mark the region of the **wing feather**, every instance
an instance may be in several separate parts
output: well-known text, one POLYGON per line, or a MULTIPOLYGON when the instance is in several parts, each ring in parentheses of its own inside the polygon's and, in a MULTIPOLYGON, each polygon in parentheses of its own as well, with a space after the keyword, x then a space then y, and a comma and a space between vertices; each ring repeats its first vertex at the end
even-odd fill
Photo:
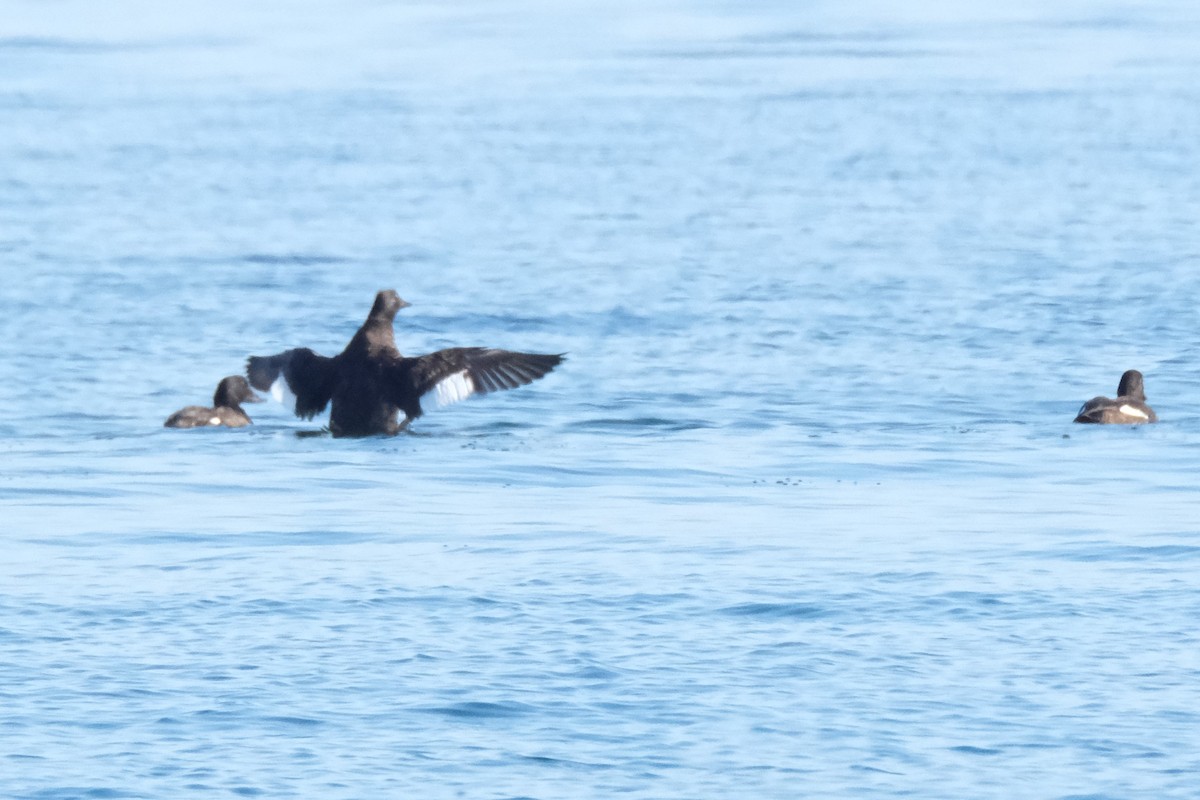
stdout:
POLYGON ((247 375, 252 386, 262 391, 269 391, 275 398, 291 404, 294 396, 294 413, 301 418, 309 419, 324 411, 332 396, 337 374, 337 359, 320 356, 308 348, 297 348, 267 357, 250 356, 247 361, 247 375), (291 398, 283 392, 284 387, 291 398))
POLYGON ((430 395, 440 405, 461 401, 469 396, 516 388, 543 377, 563 361, 563 355, 526 353, 489 348, 471 347, 444 349, 424 356, 400 359, 390 370, 391 399, 411 417, 421 416, 421 399, 430 395))

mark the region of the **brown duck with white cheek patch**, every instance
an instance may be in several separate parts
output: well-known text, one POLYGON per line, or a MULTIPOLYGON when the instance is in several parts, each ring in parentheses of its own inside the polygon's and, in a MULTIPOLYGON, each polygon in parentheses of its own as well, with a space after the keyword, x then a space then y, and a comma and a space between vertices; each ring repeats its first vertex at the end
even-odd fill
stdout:
POLYGON ((393 322, 397 311, 410 305, 391 289, 379 291, 367 319, 338 356, 324 357, 307 348, 295 348, 272 356, 248 358, 247 373, 253 386, 282 400, 288 394, 294 396, 294 413, 309 420, 332 403, 329 430, 336 437, 395 435, 423 414, 422 400, 430 396, 440 404, 454 403, 467 397, 525 385, 546 375, 563 360, 563 355, 537 354, 477 347, 452 348, 417 357, 403 357, 395 346, 393 322))
POLYGON ((1142 374, 1136 370, 1128 370, 1121 376, 1116 399, 1100 396, 1087 401, 1081 408, 1074 422, 1081 423, 1110 424, 1136 424, 1153 423, 1157 421, 1156 413, 1147 405, 1142 374))

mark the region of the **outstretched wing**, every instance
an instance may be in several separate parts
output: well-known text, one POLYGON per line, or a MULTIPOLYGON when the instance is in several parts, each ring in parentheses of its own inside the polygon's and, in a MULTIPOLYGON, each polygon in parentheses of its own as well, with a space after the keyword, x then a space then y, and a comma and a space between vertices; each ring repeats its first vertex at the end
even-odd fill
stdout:
POLYGON ((401 407, 411 419, 422 414, 420 401, 429 395, 437 405, 445 405, 463 400, 472 395, 516 388, 543 377, 561 363, 564 355, 523 353, 496 349, 474 347, 470 348, 450 348, 419 357, 401 359, 389 368, 389 388, 392 402, 401 407))
POLYGON ((291 404, 288 394, 294 399, 294 413, 307 420, 322 412, 332 397, 337 371, 336 358, 323 357, 306 348, 296 348, 279 354, 265 357, 252 356, 247 359, 247 375, 252 386, 261 391, 269 391, 275 399, 291 404))

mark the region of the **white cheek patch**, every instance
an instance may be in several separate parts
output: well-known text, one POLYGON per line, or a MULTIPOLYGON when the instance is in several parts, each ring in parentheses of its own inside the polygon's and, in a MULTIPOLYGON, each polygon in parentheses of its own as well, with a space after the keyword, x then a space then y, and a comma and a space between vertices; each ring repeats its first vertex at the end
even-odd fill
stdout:
POLYGON ((1142 419, 1149 419, 1148 415, 1140 409, 1127 404, 1124 404, 1119 407, 1119 411, 1126 416, 1135 417, 1142 419))
POLYGON ((437 406, 444 406, 462 401, 475 393, 475 385, 471 378, 466 371, 462 370, 447 377, 438 382, 428 394, 433 394, 437 406))
POLYGON ((290 388, 282 372, 269 389, 269 393, 272 398, 290 408, 295 408, 296 397, 290 388))

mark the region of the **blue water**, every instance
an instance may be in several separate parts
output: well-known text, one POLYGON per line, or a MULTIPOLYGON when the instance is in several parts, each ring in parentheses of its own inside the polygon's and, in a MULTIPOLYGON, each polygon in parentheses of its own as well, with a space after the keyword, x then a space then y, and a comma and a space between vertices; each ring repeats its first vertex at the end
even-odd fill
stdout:
POLYGON ((669 2, 235 3, 108 4, 11 0, 0 22, 0 531, 0 798, 714 798, 1200 798, 1200 311, 1200 13, 1192 2, 1102 3, 669 2), (429 414, 396 439, 332 440, 277 405, 250 406, 256 425, 241 431, 165 431, 168 413, 201 401, 249 355, 304 345, 332 355, 360 324, 377 289, 393 287, 414 304, 397 319, 397 342, 410 354, 458 344, 570 353, 563 367, 534 385, 429 414), (1075 409, 1136 366, 1162 422, 1146 428, 1072 426, 1075 409))

